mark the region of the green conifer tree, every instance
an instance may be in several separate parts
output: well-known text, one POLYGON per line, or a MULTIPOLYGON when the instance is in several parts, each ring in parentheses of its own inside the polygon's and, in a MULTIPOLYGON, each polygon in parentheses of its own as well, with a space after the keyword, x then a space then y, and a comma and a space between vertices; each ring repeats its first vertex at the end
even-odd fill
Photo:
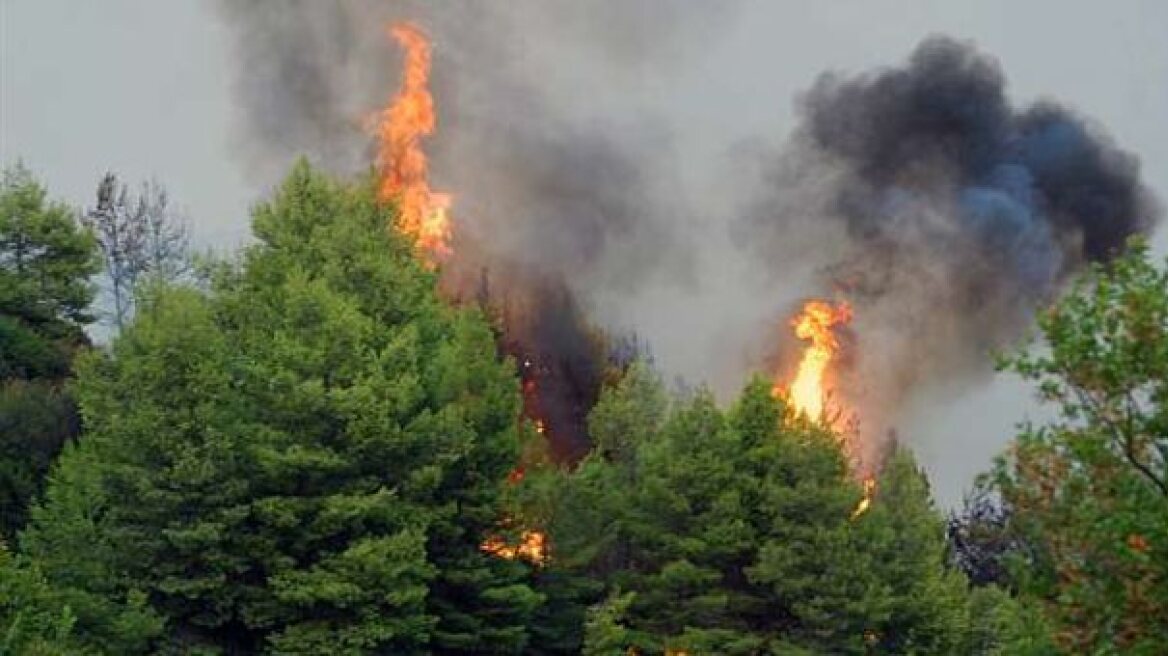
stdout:
POLYGON ((144 297, 137 319, 114 343, 110 354, 90 354, 79 367, 77 392, 88 431, 77 447, 66 452, 23 543, 26 551, 76 613, 78 633, 110 653, 255 653, 309 654, 520 653, 527 643, 526 620, 541 598, 526 585, 527 566, 483 554, 480 544, 497 520, 502 486, 517 456, 518 384, 511 368, 497 359, 490 331, 480 314, 448 308, 435 294, 434 275, 418 262, 408 241, 388 230, 393 214, 379 205, 371 185, 348 187, 332 182, 300 163, 271 202, 255 210, 256 243, 237 266, 219 266, 207 291, 158 287, 144 297), (144 612, 166 622, 150 635, 122 631, 115 619, 139 629, 144 612))

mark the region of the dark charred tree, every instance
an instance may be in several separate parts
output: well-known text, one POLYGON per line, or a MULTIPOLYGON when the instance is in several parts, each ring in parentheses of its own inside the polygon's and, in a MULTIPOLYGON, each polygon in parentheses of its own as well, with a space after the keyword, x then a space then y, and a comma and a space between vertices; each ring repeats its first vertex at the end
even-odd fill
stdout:
POLYGON ((1010 511, 996 495, 984 485, 979 485, 964 499, 962 509, 949 515, 946 531, 952 564, 965 573, 972 585, 978 586, 995 585, 1010 588, 1008 564, 1011 559, 1021 555, 1028 546, 1017 535, 1008 530, 1010 511))

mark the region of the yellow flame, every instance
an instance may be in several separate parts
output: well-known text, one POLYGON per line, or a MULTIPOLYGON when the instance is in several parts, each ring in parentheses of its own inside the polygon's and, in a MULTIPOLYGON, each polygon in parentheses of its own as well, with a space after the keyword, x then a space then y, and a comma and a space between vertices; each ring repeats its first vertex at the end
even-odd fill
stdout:
POLYGON ((548 552, 546 535, 539 531, 522 531, 519 544, 511 544, 498 537, 493 537, 487 540, 481 545, 481 549, 485 552, 499 557, 511 560, 518 558, 526 560, 536 564, 544 564, 548 557, 548 552))
POLYGON ((867 477, 863 482, 864 495, 850 517, 854 520, 869 510, 874 496, 876 482, 873 477, 867 477))
POLYGON ((803 354, 794 379, 789 389, 789 398, 798 411, 813 419, 822 419, 827 392, 825 376, 839 349, 839 343, 834 332, 835 326, 848 323, 852 318, 851 307, 846 303, 842 302, 835 306, 819 299, 806 302, 801 312, 791 322, 797 337, 810 342, 803 354))
POLYGON ((399 210, 396 228, 413 238, 418 247, 427 252, 432 259, 450 255, 451 224, 448 214, 452 201, 451 195, 434 191, 429 187, 427 158, 420 144, 422 138, 432 135, 437 127, 434 101, 429 89, 429 76, 431 64, 431 49, 429 40, 420 28, 408 21, 390 25, 389 34, 405 51, 401 86, 387 107, 381 112, 377 127, 379 146, 377 161, 381 179, 379 192, 383 201, 397 201, 399 210))

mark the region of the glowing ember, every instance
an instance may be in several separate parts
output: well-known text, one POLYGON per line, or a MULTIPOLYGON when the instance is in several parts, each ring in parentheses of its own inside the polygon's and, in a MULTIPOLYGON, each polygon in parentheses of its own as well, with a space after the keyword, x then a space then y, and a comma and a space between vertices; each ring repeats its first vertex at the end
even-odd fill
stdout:
POLYGON ((548 557, 547 541, 544 533, 537 531, 525 531, 521 534, 519 544, 510 544, 498 537, 493 537, 484 542, 480 548, 485 552, 503 558, 511 560, 518 558, 524 559, 538 565, 545 563, 548 557))
POLYGON ((876 482, 873 477, 867 477, 863 482, 864 493, 863 497, 853 512, 851 516, 853 520, 857 518, 864 513, 870 508, 874 494, 876 482))
POLYGON ((413 23, 401 22, 390 26, 389 34, 405 51, 401 86, 388 107, 381 112, 377 127, 377 134, 380 142, 377 163, 381 178, 379 191, 383 201, 397 201, 399 208, 397 228, 414 239, 416 244, 434 259, 450 254, 451 224, 447 213, 451 203, 450 194, 433 192, 429 187, 427 158, 420 145, 421 139, 435 132, 436 120, 433 98, 429 90, 429 77, 431 62, 430 44, 425 34, 413 23))
POLYGON ((791 322, 797 337, 810 342, 803 354, 795 377, 789 389, 789 397, 795 408, 810 418, 819 420, 822 416, 827 393, 825 376, 839 349, 839 343, 834 332, 835 326, 847 324, 852 318, 851 306, 843 302, 835 306, 825 301, 813 300, 807 302, 800 313, 791 322))

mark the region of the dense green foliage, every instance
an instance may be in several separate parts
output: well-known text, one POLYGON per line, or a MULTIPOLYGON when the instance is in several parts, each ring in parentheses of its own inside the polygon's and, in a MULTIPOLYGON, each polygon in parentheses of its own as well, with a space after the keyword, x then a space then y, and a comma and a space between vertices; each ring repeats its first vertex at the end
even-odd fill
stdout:
POLYGON ((1057 418, 1047 425, 1026 425, 1008 455, 999 461, 992 480, 1011 510, 1009 530, 1033 548, 1016 558, 1012 574, 1018 589, 1042 601, 1057 642, 1069 654, 1103 653, 1162 654, 1168 634, 1168 327, 1168 263, 1158 270, 1151 262, 1145 246, 1136 243, 1129 254, 1104 267, 1098 267, 1038 322, 1045 344, 1008 360, 1005 365, 1037 384, 1042 398, 1057 408, 1057 418))
POLYGON ((77 345, 86 342, 81 329, 92 319, 87 310, 95 294, 90 279, 100 267, 92 234, 80 226, 71 210, 62 204, 48 202, 45 189, 35 181, 27 170, 18 167, 4 172, 0 188, 0 378, 56 378, 68 374, 70 356, 77 345))
POLYGON ((85 653, 85 647, 78 642, 72 632, 75 619, 69 607, 60 604, 57 596, 35 567, 16 563, 4 544, 0 541, 0 630, 0 653, 33 656, 62 656, 85 653))
POLYGON ((565 654, 582 648, 593 654, 682 652, 696 653, 959 653, 973 637, 970 601, 964 576, 946 569, 943 521, 931 506, 924 477, 905 450, 890 454, 870 510, 852 519, 863 492, 853 478, 834 433, 788 413, 764 380, 751 383, 731 411, 722 413, 708 394, 702 392, 670 409, 659 381, 638 366, 616 387, 605 391, 590 420, 596 449, 574 472, 532 479, 532 507, 541 508, 556 551, 544 576, 556 586, 573 577, 603 582, 603 588, 586 590, 577 603, 591 605, 583 633, 565 644, 565 654))
POLYGON ((96 247, 91 234, 78 223, 73 213, 66 206, 48 201, 45 189, 23 167, 6 170, 0 183, 0 539, 12 539, 25 521, 28 504, 40 491, 50 463, 77 428, 73 406, 61 385, 69 374, 73 354, 87 342, 82 328, 92 319, 86 311, 95 293, 89 279, 98 269, 96 247))
POLYGON ((74 405, 66 392, 61 389, 61 381, 9 379, 0 383, 0 539, 13 539, 18 531, 26 523, 29 504, 41 491, 52 463, 66 441, 77 434, 78 424, 74 405))
POLYGON ((1049 425, 1027 426, 981 487, 983 506, 947 532, 911 453, 894 445, 879 464, 869 506, 833 429, 792 412, 764 380, 753 380, 727 409, 706 392, 670 395, 650 367, 639 363, 607 382, 589 416, 590 453, 570 469, 547 464, 521 416, 519 383, 481 311, 451 307, 436 291, 436 273, 420 262, 369 184, 339 184, 300 164, 252 218, 256 242, 235 261, 211 265, 195 286, 155 282, 137 292, 134 316, 107 348, 84 350, 95 263, 93 238, 22 170, 6 174, 0 206, 0 375, 0 653, 54 656, 69 654, 923 654, 1020 655, 1158 653, 1168 632, 1168 469, 1168 271, 1150 265, 1145 247, 1094 272, 1040 322, 1046 345, 1007 361, 1061 411, 1049 425), (484 543, 520 540, 532 528, 547 534, 551 557, 534 563, 489 552, 484 543))
POLYGON ((517 456, 518 385, 509 368, 498 361, 489 328, 478 314, 449 309, 434 294, 433 276, 414 261, 410 245, 386 230, 390 218, 369 189, 337 186, 301 165, 293 172, 273 202, 256 210, 254 227, 260 243, 248 250, 239 266, 218 271, 209 291, 158 289, 145 299, 137 321, 105 353, 95 352, 80 361, 76 390, 86 425, 85 438, 61 457, 42 505, 21 545, 76 616, 76 629, 90 644, 108 653, 170 652, 383 653, 522 651, 527 616, 540 598, 522 583, 527 566, 486 556, 478 546, 497 518, 499 493, 517 456))

